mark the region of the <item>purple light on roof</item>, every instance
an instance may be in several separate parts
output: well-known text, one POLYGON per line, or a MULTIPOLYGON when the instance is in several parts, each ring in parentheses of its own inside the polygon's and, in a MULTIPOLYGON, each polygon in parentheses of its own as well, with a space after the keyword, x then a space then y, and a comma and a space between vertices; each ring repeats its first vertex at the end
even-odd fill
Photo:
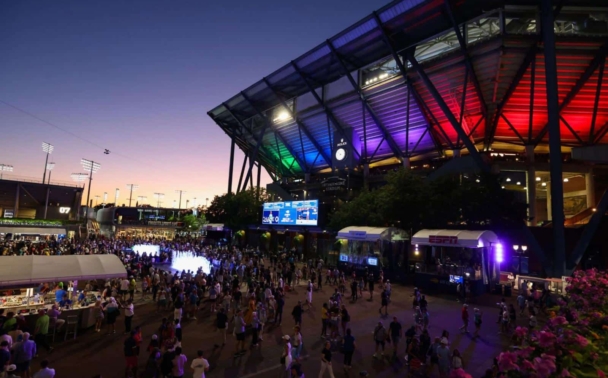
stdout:
POLYGON ((504 258, 503 249, 503 247, 501 243, 497 243, 496 245, 495 243, 495 258, 498 263, 502 263, 504 258))

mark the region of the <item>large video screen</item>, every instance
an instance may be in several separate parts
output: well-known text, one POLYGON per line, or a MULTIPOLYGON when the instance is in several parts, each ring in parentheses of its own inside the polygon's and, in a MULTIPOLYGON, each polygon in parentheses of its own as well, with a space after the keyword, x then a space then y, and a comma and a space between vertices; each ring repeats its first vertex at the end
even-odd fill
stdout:
POLYGON ((280 202, 264 203, 263 208, 263 215, 262 224, 271 225, 293 225, 318 226, 318 200, 306 200, 304 201, 292 201, 280 202))

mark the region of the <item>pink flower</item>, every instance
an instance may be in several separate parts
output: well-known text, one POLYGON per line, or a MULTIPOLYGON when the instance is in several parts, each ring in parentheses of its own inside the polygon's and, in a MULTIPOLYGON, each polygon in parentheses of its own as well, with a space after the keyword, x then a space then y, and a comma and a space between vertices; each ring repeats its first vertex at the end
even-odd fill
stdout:
POLYGON ((518 358, 516 353, 508 352, 504 352, 499 355, 498 360, 498 366, 500 371, 519 370, 518 362, 518 358))
POLYGON ((561 326, 567 324, 568 324, 568 322, 565 317, 561 316, 556 316, 556 317, 550 320, 549 319, 549 324, 553 327, 561 326))
POLYGON ((539 342, 539 345, 544 348, 549 348, 554 346, 556 342, 556 336, 552 332, 546 331, 541 331, 538 338, 539 342))
POLYGON ((561 373, 560 376, 561 377, 572 377, 572 376, 566 368, 564 368, 561 373))
POLYGON ((544 353, 539 357, 534 358, 534 367, 536 371, 539 378, 548 377, 556 371, 555 356, 548 355, 544 353))
POLYGON ((450 373, 449 378, 472 378, 472 376, 464 371, 462 368, 457 368, 459 369, 453 369, 450 373))
POLYGON ((599 378, 606 378, 606 375, 600 370, 598 370, 597 373, 599 378))
POLYGON ((523 359, 528 359, 530 355, 534 352, 535 349, 532 347, 528 346, 528 347, 521 349, 516 353, 523 359))
POLYGON ((575 338, 574 336, 573 342, 579 346, 582 347, 586 347, 589 343, 589 342, 586 338, 582 336, 577 334, 575 338))
POLYGON ((527 371, 534 371, 534 365, 528 360, 523 360, 521 364, 521 369, 527 371))
POLYGON ((521 339, 525 338, 525 337, 528 333, 528 329, 524 327, 517 327, 515 330, 515 336, 521 339))

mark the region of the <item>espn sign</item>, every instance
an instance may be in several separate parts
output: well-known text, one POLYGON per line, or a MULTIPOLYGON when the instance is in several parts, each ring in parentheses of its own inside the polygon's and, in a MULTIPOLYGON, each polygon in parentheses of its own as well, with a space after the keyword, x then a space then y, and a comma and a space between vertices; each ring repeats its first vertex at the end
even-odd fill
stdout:
POLYGON ((458 243, 458 237, 456 236, 444 236, 433 235, 429 236, 429 243, 432 244, 438 244, 457 245, 458 243))
POLYGON ((69 213, 71 209, 70 207, 60 207, 59 209, 59 213, 62 214, 69 214, 69 213))

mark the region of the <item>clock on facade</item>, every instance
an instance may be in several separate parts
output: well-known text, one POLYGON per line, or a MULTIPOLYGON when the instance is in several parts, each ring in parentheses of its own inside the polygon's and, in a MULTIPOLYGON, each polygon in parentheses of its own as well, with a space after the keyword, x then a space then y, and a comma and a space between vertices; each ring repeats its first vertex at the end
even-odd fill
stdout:
POLYGON ((340 148, 336 150, 335 155, 335 156, 338 161, 341 161, 345 159, 346 155, 346 151, 344 148, 340 148))

